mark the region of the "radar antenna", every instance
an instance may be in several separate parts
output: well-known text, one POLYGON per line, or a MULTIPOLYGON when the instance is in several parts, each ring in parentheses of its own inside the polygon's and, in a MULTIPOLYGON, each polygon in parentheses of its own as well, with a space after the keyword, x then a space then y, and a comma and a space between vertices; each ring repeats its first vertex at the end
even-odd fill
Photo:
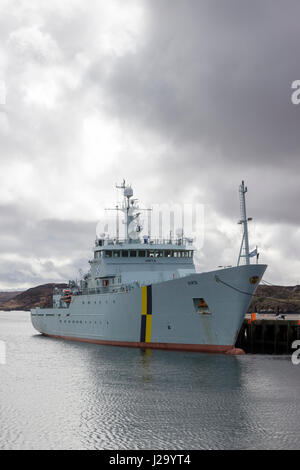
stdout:
MULTIPOLYGON (((106 210, 112 211, 116 211, 116 225, 117 239, 119 242, 119 211, 123 212, 125 216, 125 220, 124 223, 126 228, 126 232, 125 236, 128 243, 132 242, 136 242, 139 238, 139 236, 143 229, 143 227, 139 219, 140 215, 141 215, 140 211, 148 211, 148 215, 153 209, 147 209, 139 208, 137 202, 138 200, 133 197, 133 190, 131 185, 127 185, 124 178, 121 184, 116 184, 115 187, 122 190, 124 198, 124 202, 122 204, 118 204, 113 208, 107 208, 106 210)), ((150 232, 151 228, 149 227, 149 239, 150 237, 150 232)), ((151 222, 147 224, 151 226, 151 222)))
POLYGON ((252 221, 252 218, 247 218, 246 207, 246 200, 245 195, 247 192, 247 186, 246 188, 243 180, 239 188, 240 202, 240 210, 241 218, 238 224, 243 225, 243 235, 237 265, 240 265, 241 258, 245 258, 246 265, 249 265, 250 263, 249 242, 248 231, 248 221, 252 221))

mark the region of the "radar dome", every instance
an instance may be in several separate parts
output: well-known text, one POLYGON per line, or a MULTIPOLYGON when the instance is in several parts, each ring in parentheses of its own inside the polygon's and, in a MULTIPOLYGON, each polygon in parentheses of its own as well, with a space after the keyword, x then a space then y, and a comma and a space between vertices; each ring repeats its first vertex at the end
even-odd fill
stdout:
POLYGON ((132 190, 131 186, 127 186, 124 190, 124 196, 128 198, 132 197, 133 195, 133 188, 132 190))

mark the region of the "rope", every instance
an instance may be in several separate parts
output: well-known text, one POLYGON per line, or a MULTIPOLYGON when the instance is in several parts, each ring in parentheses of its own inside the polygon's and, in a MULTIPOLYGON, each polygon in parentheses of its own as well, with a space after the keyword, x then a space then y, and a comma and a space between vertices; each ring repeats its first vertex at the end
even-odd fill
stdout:
POLYGON ((216 282, 219 282, 232 289, 240 293, 251 296, 252 298, 252 294, 248 292, 243 291, 227 283, 219 278, 219 276, 215 275, 216 282))
MULTIPOLYGON (((249 296, 259 298, 262 297, 256 294, 252 294, 248 292, 243 291, 230 284, 226 283, 226 282, 219 278, 219 276, 215 275, 216 282, 219 282, 232 289, 238 292, 249 296)), ((265 299, 269 299, 272 300, 289 304, 300 303, 300 300, 294 299, 296 300, 290 301, 288 301, 284 299, 280 299, 268 296, 265 297, 265 299)))

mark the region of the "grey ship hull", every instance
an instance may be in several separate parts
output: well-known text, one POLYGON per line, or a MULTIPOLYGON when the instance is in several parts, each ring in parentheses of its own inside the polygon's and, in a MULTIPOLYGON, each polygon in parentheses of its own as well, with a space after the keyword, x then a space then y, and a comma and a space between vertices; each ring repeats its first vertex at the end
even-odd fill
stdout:
POLYGON ((127 292, 73 296, 70 308, 53 308, 43 309, 37 308, 32 310, 32 323, 35 329, 44 335, 62 339, 120 346, 226 353, 233 350, 236 339, 255 290, 266 269, 266 265, 256 264, 191 275, 178 279, 153 284, 147 287, 137 287, 127 292), (195 303, 198 298, 204 299, 209 308, 208 312, 198 312, 195 303), (250 283, 253 278, 257 277, 255 283, 250 283))

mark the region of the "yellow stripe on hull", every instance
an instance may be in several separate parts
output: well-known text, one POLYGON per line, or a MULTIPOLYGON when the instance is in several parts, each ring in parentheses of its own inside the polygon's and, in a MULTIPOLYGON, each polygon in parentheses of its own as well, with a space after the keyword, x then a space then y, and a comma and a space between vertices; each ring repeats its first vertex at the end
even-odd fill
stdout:
POLYGON ((142 289, 142 302, 141 309, 142 319, 145 315, 144 319, 141 324, 141 340, 143 339, 144 342, 149 343, 151 342, 152 322, 152 314, 151 307, 152 303, 151 301, 152 293, 150 289, 150 299, 148 299, 148 290, 147 286, 143 286, 142 289), (149 308, 150 310, 148 313, 148 307, 149 303, 148 300, 150 300, 150 304, 149 308))
POLYGON ((152 324, 152 315, 147 314, 146 319, 146 331, 145 342, 149 342, 150 344, 151 340, 152 324))
POLYGON ((142 315, 146 315, 147 313, 147 286, 143 286, 142 289, 142 312, 141 310, 142 315))

